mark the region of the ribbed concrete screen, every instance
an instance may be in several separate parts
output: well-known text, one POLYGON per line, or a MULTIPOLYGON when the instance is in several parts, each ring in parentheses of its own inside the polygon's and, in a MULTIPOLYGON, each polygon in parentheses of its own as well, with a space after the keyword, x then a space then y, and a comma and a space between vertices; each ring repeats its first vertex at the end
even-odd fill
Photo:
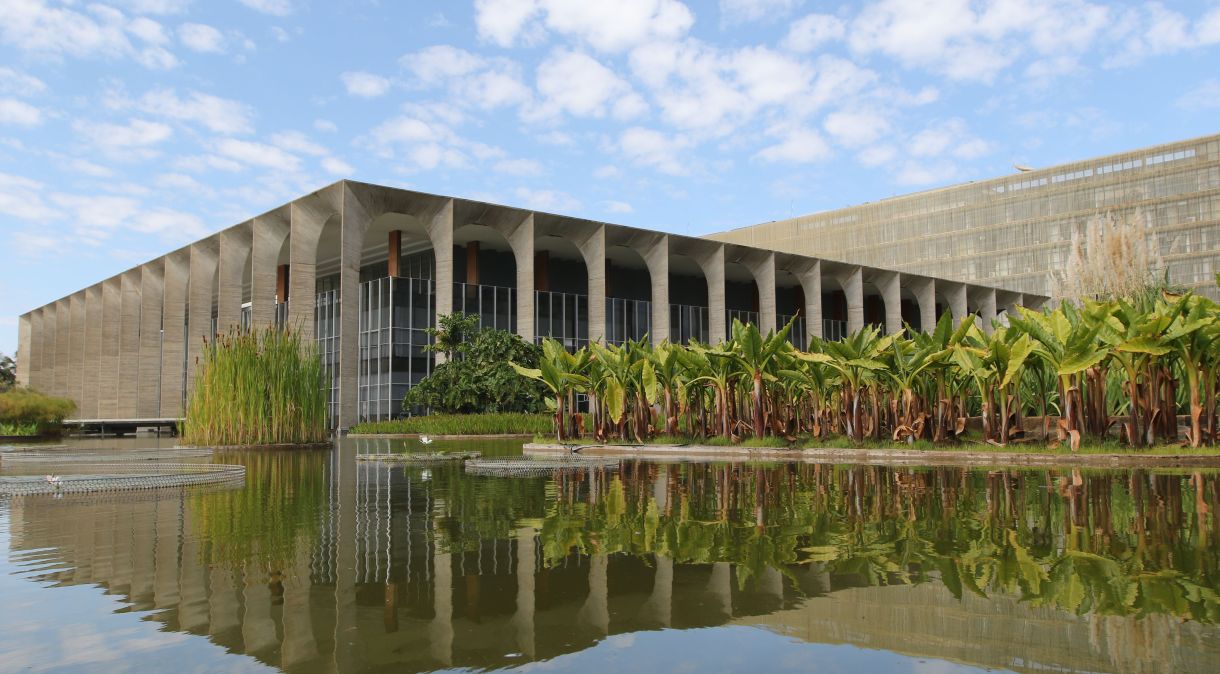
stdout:
POLYGON ((122 318, 121 305, 121 281, 117 278, 112 278, 105 281, 102 286, 102 312, 101 353, 99 362, 98 391, 98 418, 116 418, 118 410, 119 383, 118 376, 122 318))
POLYGON ((186 352, 186 389, 188 393, 193 389, 195 372, 201 358, 205 340, 209 341, 214 337, 212 333, 213 299, 215 295, 218 270, 218 241, 216 236, 190 245, 187 335, 186 352))
POLYGON ((52 389, 55 395, 69 397, 69 377, 71 370, 71 302, 69 298, 64 298, 55 303, 56 311, 55 377, 52 389))
POLYGON ((164 260, 144 264, 140 269, 140 288, 141 302, 138 356, 138 376, 139 380, 136 416, 140 418, 156 418, 160 416, 160 405, 162 341, 162 318, 164 295, 164 260))
POLYGON ((68 375, 67 394, 77 405, 77 414, 81 411, 86 383, 84 377, 85 338, 86 332, 86 292, 82 290, 77 292, 70 296, 69 300, 71 324, 70 333, 69 371, 68 375))
POLYGON ((16 354, 16 381, 19 386, 30 386, 30 350, 32 339, 32 312, 19 316, 18 327, 18 346, 16 354))
POLYGON ((28 367, 28 377, 29 386, 35 389, 40 389, 43 383, 42 374, 42 363, 44 310, 40 308, 30 313, 30 334, 28 342, 28 353, 27 357, 28 367))
POLYGON ((288 207, 283 207, 253 219, 252 227, 251 274, 252 291, 251 300, 251 327, 257 330, 274 325, 277 288, 277 274, 281 251, 286 243, 290 231, 288 207))
POLYGON ((82 370, 83 388, 81 410, 81 418, 98 418, 98 402, 100 366, 100 357, 102 352, 103 320, 102 286, 98 284, 86 289, 86 308, 84 362, 82 370))
POLYGON ((221 232, 219 238, 217 313, 217 331, 223 334, 238 327, 240 323, 245 273, 249 266, 252 243, 252 222, 247 222, 221 232))
POLYGON ((190 271, 190 248, 171 253, 163 259, 163 296, 162 317, 163 340, 161 354, 161 386, 160 417, 177 417, 181 415, 184 392, 184 373, 186 346, 186 326, 190 271))
POLYGON ((43 308, 42 319, 42 337, 40 341, 40 350, 41 356, 40 369, 41 379, 38 388, 42 392, 53 394, 55 374, 55 363, 56 329, 57 313, 55 304, 51 304, 43 308))
POLYGON ((121 315, 119 360, 117 374, 118 387, 117 396, 118 405, 117 414, 119 418, 137 418, 139 393, 144 381, 140 378, 140 345, 142 305, 141 270, 137 268, 124 273, 120 278, 121 288, 121 315))

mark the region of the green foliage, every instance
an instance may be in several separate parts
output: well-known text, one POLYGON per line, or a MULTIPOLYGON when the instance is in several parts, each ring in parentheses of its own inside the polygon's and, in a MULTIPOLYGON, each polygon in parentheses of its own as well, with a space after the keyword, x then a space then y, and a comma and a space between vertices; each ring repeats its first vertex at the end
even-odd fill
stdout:
POLYGON ((0 392, 13 388, 16 384, 16 364, 13 358, 0 352, 0 392))
POLYGON ((313 341, 301 339, 296 332, 269 327, 263 332, 240 332, 219 337, 205 344, 187 405, 182 430, 184 443, 198 445, 261 445, 325 442, 329 435, 327 427, 327 382, 313 341))
POLYGON ((524 435, 550 432, 552 419, 546 414, 514 413, 501 412, 474 414, 432 414, 387 421, 359 423, 350 430, 354 434, 415 434, 438 435, 494 435, 509 434, 524 435))
POLYGON ((14 388, 0 392, 0 435, 36 435, 57 432, 63 422, 75 409, 75 403, 69 399, 45 395, 28 388, 14 388))
POLYGON ((459 333, 464 341, 444 347, 451 359, 435 367, 431 375, 409 390, 403 401, 405 410, 420 407, 438 412, 464 414, 498 412, 537 413, 545 410, 545 387, 517 376, 510 363, 514 362, 536 368, 541 354, 540 348, 507 331, 488 329, 476 330, 477 317, 458 315, 441 317, 442 331, 437 333, 438 347, 443 334, 445 340, 456 339, 459 333), (476 324, 471 324, 469 318, 476 318, 476 324))

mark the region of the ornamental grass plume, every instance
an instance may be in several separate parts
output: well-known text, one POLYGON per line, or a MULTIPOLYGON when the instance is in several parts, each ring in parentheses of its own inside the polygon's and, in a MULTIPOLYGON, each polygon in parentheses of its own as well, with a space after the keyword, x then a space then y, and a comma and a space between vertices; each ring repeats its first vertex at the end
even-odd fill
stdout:
POLYGON ((196 445, 260 445, 317 443, 327 440, 327 385, 317 350, 312 340, 302 341, 298 333, 286 329, 268 328, 262 331, 242 331, 226 334, 205 342, 183 423, 183 441, 196 445))

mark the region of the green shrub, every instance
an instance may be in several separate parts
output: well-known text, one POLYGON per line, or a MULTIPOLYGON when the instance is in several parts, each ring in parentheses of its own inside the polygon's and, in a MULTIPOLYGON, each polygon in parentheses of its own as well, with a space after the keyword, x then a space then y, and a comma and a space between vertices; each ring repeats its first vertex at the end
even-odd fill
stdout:
POLYGON ((536 368, 541 352, 541 348, 508 331, 491 329, 477 330, 477 317, 453 313, 440 319, 440 328, 432 331, 437 345, 433 350, 445 353, 451 360, 437 366, 430 375, 409 390, 403 401, 404 409, 409 411, 421 408, 436 412, 461 414, 503 412, 535 413, 545 411, 545 388, 541 383, 519 377, 510 365, 510 361, 536 368))
POLYGON ((461 435, 534 434, 550 432, 553 420, 549 414, 503 413, 485 413, 481 414, 438 414, 405 418, 391 421, 361 423, 352 428, 351 432, 357 434, 406 434, 461 435))
POLYGON ((75 403, 69 399, 46 395, 30 389, 14 388, 0 393, 0 435, 35 435, 58 431, 62 423, 75 409, 75 403))
POLYGON ((258 445, 314 443, 328 439, 327 410, 328 385, 313 340, 304 340, 292 331, 269 328, 260 333, 241 332, 220 337, 205 344, 183 420, 183 442, 196 445, 258 445))

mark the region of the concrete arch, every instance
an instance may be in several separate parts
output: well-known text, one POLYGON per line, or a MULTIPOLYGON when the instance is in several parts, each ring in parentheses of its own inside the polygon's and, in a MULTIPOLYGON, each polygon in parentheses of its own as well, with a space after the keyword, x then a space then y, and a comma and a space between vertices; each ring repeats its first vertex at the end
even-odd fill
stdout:
MULTIPOLYGON (((590 317, 594 315, 592 306, 588 299, 592 293, 590 285, 593 275, 588 272, 587 260, 577 244, 567 238, 554 234, 544 233, 536 238, 535 285, 536 289, 535 328, 537 336, 561 339, 570 349, 590 340, 590 317)), ((602 293, 604 298, 604 279, 602 293)))
MULTIPOLYGON (((653 284, 650 266, 642 253, 632 246, 618 244, 607 246, 605 262, 606 322, 606 342, 621 343, 629 339, 639 339, 646 335, 655 343, 660 341, 654 331, 654 297, 660 295, 664 304, 668 304, 668 293, 663 284, 653 284), (657 294, 658 286, 662 292, 657 294)), ((664 263, 655 260, 654 264, 668 264, 668 255, 664 255, 664 263)), ((668 333, 668 319, 663 327, 664 333, 668 333)))
POLYGON ((696 260, 688 255, 670 252, 666 263, 668 283, 667 294, 670 305, 666 309, 669 314, 669 334, 665 336, 671 341, 677 343, 685 343, 692 339, 704 342, 708 341, 709 329, 709 289, 707 280, 702 268, 696 260))
POLYGON ((250 281, 251 327, 256 330, 274 325, 276 320, 276 310, 279 303, 288 301, 288 284, 283 282, 283 270, 290 270, 291 254, 290 231, 290 207, 282 207, 253 218, 251 224, 250 281))
POLYGON ((187 357, 187 309, 189 289, 191 250, 187 248, 163 257, 163 299, 162 318, 163 344, 161 352, 161 417, 175 417, 181 414, 184 395, 184 382, 187 357))
POLYGON ((454 234, 455 255, 453 296, 454 310, 480 316, 480 327, 516 331, 517 312, 516 308, 517 260, 512 244, 501 231, 483 224, 467 223, 456 227, 454 234))
POLYGON ((216 310, 218 332, 222 333, 235 329, 240 325, 242 308, 245 302, 250 300, 250 284, 252 280, 253 221, 247 221, 219 233, 218 256, 218 290, 216 310))
POLYGON ((744 323, 752 322, 764 332, 761 320, 761 289, 752 270, 742 262, 726 260, 724 266, 726 315, 725 320, 725 332, 722 336, 712 335, 713 340, 731 338, 733 319, 739 320, 744 323))
POLYGON ((140 284, 141 304, 139 324, 138 362, 137 368, 139 381, 136 404, 136 416, 143 418, 156 418, 160 416, 160 393, 162 382, 163 313, 164 309, 164 261, 156 261, 143 265, 140 269, 140 284))
POLYGON ((213 338, 212 322, 214 303, 218 290, 217 286, 219 266, 219 237, 214 235, 190 246, 187 333, 186 391, 189 392, 193 386, 195 370, 201 355, 204 341, 213 338))

